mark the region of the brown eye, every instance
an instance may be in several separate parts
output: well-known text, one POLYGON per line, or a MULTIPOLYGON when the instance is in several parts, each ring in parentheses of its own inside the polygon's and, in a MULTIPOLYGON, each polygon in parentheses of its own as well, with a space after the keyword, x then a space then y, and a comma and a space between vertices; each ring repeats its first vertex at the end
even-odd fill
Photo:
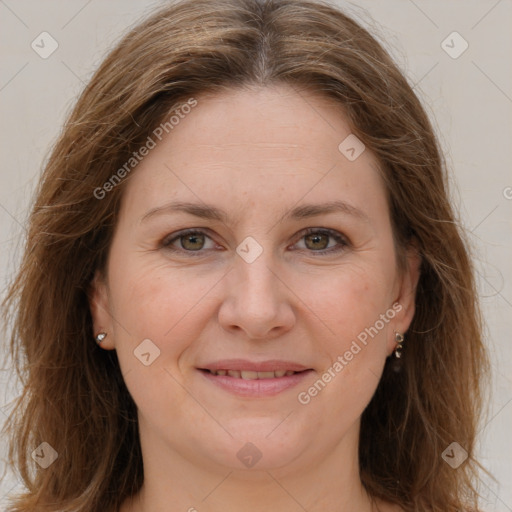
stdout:
POLYGON ((179 237, 181 247, 186 250, 192 250, 190 251, 200 250, 204 246, 205 240, 205 236, 202 234, 186 234, 188 235, 183 235, 179 237))
POLYGON ((167 250, 195 256, 205 255, 207 251, 215 248, 215 244, 211 238, 205 233, 203 231, 191 229, 191 230, 182 231, 166 237, 162 242, 162 246, 167 250))
POLYGON ((317 228, 309 228, 304 231, 298 243, 299 249, 306 250, 309 254, 313 254, 316 256, 332 254, 342 251, 350 247, 350 243, 347 238, 339 232, 325 228, 321 229, 317 228))
POLYGON ((323 233, 315 233, 313 234, 309 234, 304 237, 306 248, 314 250, 322 250, 328 247, 330 235, 323 233))

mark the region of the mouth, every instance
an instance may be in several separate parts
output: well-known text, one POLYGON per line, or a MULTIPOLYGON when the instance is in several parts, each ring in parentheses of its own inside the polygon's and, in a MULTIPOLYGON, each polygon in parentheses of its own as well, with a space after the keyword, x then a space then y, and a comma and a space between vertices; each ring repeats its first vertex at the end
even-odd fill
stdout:
POLYGON ((271 379, 277 378, 281 378, 286 376, 290 376, 301 372, 297 372, 290 370, 260 371, 262 372, 247 370, 232 370, 222 369, 218 370, 206 369, 199 369, 202 371, 208 372, 212 375, 219 376, 228 376, 234 378, 248 380, 271 379))
POLYGON ((197 369, 209 382, 232 394, 245 397, 259 397, 274 396, 299 384, 315 370, 294 363, 279 361, 270 361, 258 363, 240 360, 231 360, 209 364, 197 369))

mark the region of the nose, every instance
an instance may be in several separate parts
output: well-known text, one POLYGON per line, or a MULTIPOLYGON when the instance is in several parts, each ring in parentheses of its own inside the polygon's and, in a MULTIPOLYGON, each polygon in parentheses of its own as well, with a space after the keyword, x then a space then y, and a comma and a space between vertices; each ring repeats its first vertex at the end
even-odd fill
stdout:
POLYGON ((280 336, 291 329, 295 323, 295 316, 292 305, 293 294, 276 271, 269 251, 264 251, 255 261, 248 263, 238 256, 236 257, 233 270, 226 275, 225 286, 225 296, 218 314, 218 319, 221 326, 230 332, 243 331, 249 339, 268 339, 280 336))

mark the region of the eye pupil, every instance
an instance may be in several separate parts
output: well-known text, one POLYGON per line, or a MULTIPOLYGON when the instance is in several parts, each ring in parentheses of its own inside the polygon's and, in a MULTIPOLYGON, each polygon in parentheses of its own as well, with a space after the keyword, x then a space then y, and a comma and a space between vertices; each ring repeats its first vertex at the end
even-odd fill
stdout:
POLYGON ((201 249, 204 242, 204 235, 198 234, 188 234, 190 235, 185 235, 181 237, 181 245, 183 249, 192 250, 197 250, 201 249))
POLYGON ((308 246, 308 241, 312 241, 313 243, 314 244, 318 244, 319 241, 321 245, 313 245, 313 247, 309 247, 307 248, 315 249, 319 249, 321 250, 327 248, 328 244, 328 235, 315 233, 317 234, 314 234, 306 235, 305 239, 306 241, 306 246, 308 246), (323 244, 322 241, 322 237, 323 239, 323 244))

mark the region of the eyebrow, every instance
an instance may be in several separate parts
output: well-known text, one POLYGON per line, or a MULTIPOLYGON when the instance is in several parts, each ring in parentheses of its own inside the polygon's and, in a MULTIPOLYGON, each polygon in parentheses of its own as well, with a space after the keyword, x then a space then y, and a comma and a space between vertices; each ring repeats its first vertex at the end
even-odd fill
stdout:
MULTIPOLYGON (((144 222, 157 215, 183 212, 203 219, 220 221, 225 224, 229 223, 229 215, 223 210, 212 205, 187 202, 174 201, 166 204, 162 206, 153 208, 148 211, 141 217, 140 222, 144 222)), ((278 221, 279 223, 289 219, 296 220, 305 219, 321 215, 333 213, 341 213, 352 216, 363 221, 369 222, 369 217, 361 210, 341 200, 337 200, 320 204, 308 204, 297 207, 289 211, 284 213, 278 221)))

